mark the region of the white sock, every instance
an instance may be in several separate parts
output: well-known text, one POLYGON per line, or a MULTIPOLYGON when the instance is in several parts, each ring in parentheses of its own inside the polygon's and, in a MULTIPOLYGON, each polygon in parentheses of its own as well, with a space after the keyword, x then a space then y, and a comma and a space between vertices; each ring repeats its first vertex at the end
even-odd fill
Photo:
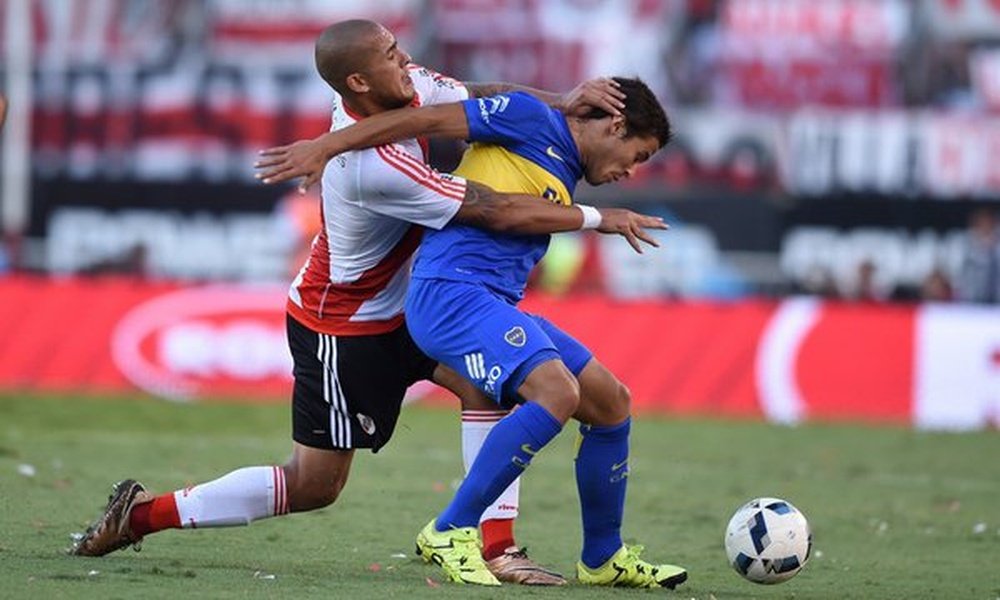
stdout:
MULTIPOLYGON (((488 433, 499 420, 508 414, 508 411, 500 410, 481 411, 477 410, 462 410, 462 447, 464 463, 466 474, 478 454, 488 433)), ((482 515, 480 522, 493 519, 514 519, 518 516, 520 478, 516 478, 510 485, 482 515)))
POLYGON ((229 473, 218 479, 174 492, 179 519, 184 528, 221 527, 247 525, 253 521, 288 513, 288 507, 284 473, 283 468, 276 466, 254 466, 240 469, 229 473))

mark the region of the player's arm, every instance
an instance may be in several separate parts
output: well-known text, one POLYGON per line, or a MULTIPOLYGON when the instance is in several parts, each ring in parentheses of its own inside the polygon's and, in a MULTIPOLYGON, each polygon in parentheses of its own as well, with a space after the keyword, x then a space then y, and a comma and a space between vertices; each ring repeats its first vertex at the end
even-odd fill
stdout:
MULTIPOLYGON (((446 103, 416 108, 409 107, 378 113, 340 130, 328 132, 316 138, 264 150, 254 167, 260 170, 255 176, 266 184, 279 183, 300 177, 304 178, 298 189, 303 192, 318 180, 326 163, 335 156, 344 152, 388 144, 417 137, 436 137, 466 140, 470 137, 469 117, 464 103, 446 103)), ((472 84, 471 94, 477 95, 499 90, 522 91, 526 89, 544 102, 547 95, 552 102, 562 102, 572 110, 601 106, 602 99, 609 112, 618 113, 609 103, 615 100, 609 89, 617 89, 613 79, 587 81, 563 96, 507 84, 472 84)), ((479 99, 481 108, 484 100, 479 99)))
POLYGON ((302 192, 319 179, 326 163, 336 155, 349 151, 379 146, 417 137, 439 137, 455 139, 469 139, 469 125, 462 103, 450 103, 417 108, 402 108, 375 114, 340 130, 328 132, 314 139, 298 141, 292 144, 267 149, 261 152, 261 158, 253 165, 260 170, 255 177, 268 184, 282 182, 299 177, 305 177, 299 188, 302 192))
POLYGON ((569 92, 561 94, 510 83, 487 83, 463 82, 471 97, 478 98, 513 92, 525 92, 567 115, 582 116, 595 107, 613 115, 619 115, 624 105, 625 94, 621 90, 619 85, 613 78, 596 78, 581 83, 569 92))
MULTIPOLYGON (((496 192, 487 186, 458 177, 439 173, 398 147, 382 145, 373 151, 360 154, 356 159, 361 161, 352 180, 357 187, 357 198, 365 198, 365 207, 374 212, 434 229, 441 229, 453 222, 510 234, 533 235, 593 228, 601 233, 618 234, 626 238, 637 252, 642 252, 640 242, 658 246, 647 230, 667 228, 662 219, 639 214, 623 209, 599 209, 588 206, 562 206, 536 196, 496 192)), ((327 170, 323 177, 342 178, 341 165, 327 170)))
POLYGON ((655 247, 660 245, 649 234, 648 229, 668 229, 661 218, 635 213, 627 209, 611 208, 598 208, 580 205, 566 206, 544 201, 537 197, 523 194, 499 193, 484 185, 467 180, 464 198, 460 208, 451 221, 499 232, 526 235, 532 235, 574 231, 582 229, 594 229, 601 233, 622 235, 638 253, 642 253, 641 241, 655 247))

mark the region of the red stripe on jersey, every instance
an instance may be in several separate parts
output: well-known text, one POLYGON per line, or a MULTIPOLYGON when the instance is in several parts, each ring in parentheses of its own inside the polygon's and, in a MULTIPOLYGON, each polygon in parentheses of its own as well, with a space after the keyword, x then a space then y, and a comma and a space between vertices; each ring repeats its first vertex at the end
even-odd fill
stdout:
POLYGON ((372 268, 362 273, 356 281, 342 283, 329 282, 329 261, 325 262, 325 270, 314 274, 313 259, 316 255, 319 244, 314 245, 307 273, 298 289, 304 306, 298 306, 290 298, 286 307, 290 314, 304 325, 316 331, 333 335, 371 335, 393 331, 403 323, 403 315, 399 314, 388 319, 371 321, 350 321, 362 304, 384 291, 392 279, 407 262, 419 245, 424 230, 418 226, 411 226, 392 249, 372 268), (309 289, 305 289, 307 279, 311 282, 309 289))
POLYGON ((464 195, 465 191, 464 185, 458 182, 449 180, 443 177, 437 172, 424 163, 418 160, 410 154, 395 147, 387 147, 388 152, 397 157, 404 163, 410 166, 416 173, 427 173, 427 176, 436 178, 444 187, 464 195))
POLYGON ((303 307, 310 311, 318 312, 323 301, 326 288, 329 283, 330 261, 329 243, 325 223, 325 216, 322 203, 320 203, 320 222, 325 224, 313 242, 302 282, 298 287, 299 293, 303 307))
POLYGON ((418 183, 448 197, 460 200, 464 197, 465 189, 462 184, 446 180, 440 174, 407 153, 390 146, 384 146, 376 149, 378 153, 386 162, 418 183))
POLYGON ((399 151, 393 151, 387 146, 376 147, 377 154, 388 164, 418 184, 444 196, 461 202, 464 197, 464 189, 460 184, 456 189, 456 184, 443 180, 440 175, 422 163, 408 161, 401 157, 399 151))

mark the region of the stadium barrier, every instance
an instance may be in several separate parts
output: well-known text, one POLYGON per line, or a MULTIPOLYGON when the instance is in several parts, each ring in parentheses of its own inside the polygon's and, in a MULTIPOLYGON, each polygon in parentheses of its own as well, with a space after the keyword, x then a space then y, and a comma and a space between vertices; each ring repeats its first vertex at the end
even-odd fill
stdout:
MULTIPOLYGON (((832 303, 804 297, 782 301, 700 302, 614 300, 603 296, 563 298, 530 296, 522 307, 546 316, 588 345, 631 389, 635 410, 695 415, 766 419, 784 423, 839 420, 904 424, 937 429, 994 428, 1000 421, 1000 309, 962 305, 892 305, 832 303)), ((180 400, 207 398, 246 401, 284 401, 290 389, 290 363, 284 338, 284 287, 223 285, 189 286, 114 278, 64 279, 13 277, 0 280, 0 390, 7 392, 149 394, 180 400)))

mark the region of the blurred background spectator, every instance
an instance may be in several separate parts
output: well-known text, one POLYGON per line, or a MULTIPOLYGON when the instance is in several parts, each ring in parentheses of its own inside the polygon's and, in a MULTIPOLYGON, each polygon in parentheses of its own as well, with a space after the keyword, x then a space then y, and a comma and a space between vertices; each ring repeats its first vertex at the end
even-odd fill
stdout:
MULTIPOLYGON (((313 70, 312 42, 329 22, 359 16, 377 19, 392 29, 416 60, 463 80, 508 80, 560 92, 593 75, 619 74, 644 78, 668 106, 677 138, 630 181, 601 190, 582 186, 576 199, 596 204, 625 205, 665 216, 672 224, 663 249, 636 261, 613 242, 584 235, 559 238, 534 283, 553 294, 602 291, 618 297, 721 298, 802 294, 872 300, 999 301, 995 230, 1000 181, 1000 4, 986 0, 447 0, 241 2, 237 0, 92 0, 44 2, 0 0, 0 91, 13 100, 2 147, 0 219, 6 239, 20 239, 17 250, 0 253, 0 269, 71 274, 133 271, 154 279, 284 281, 297 270, 314 221, 315 196, 302 201, 253 181, 251 164, 259 148, 317 135, 329 127, 329 91, 313 70)), ((442 169, 455 165, 458 154, 449 144, 434 144, 433 158, 442 169)))
POLYGON ((1000 303, 1000 226, 996 212, 984 208, 973 213, 970 219, 967 235, 965 239, 963 260, 958 280, 958 297, 964 301, 991 304, 1000 303))

